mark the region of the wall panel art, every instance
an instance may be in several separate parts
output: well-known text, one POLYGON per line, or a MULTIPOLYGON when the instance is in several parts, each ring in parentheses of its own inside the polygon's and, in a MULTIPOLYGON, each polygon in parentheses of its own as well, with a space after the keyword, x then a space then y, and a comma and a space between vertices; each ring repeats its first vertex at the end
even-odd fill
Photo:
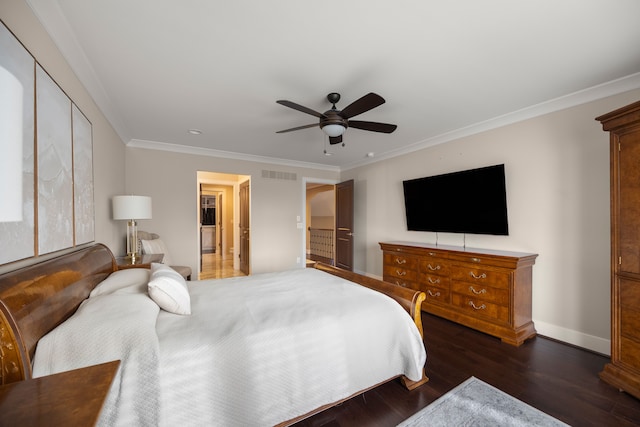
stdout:
POLYGON ((39 65, 36 68, 36 109, 37 123, 36 127, 37 145, 37 224, 38 254, 44 254, 71 247, 73 243, 73 198, 72 165, 71 100, 39 65))
POLYGON ((76 245, 90 242, 94 240, 94 209, 92 141, 92 129, 91 124, 75 105, 73 105, 72 114, 72 119, 73 125, 72 129, 73 147, 74 208, 75 240, 76 245))
MULTIPOLYGON (((22 85, 23 91, 23 163, 22 192, 23 196, 22 221, 0 223, 0 265, 10 262, 35 256, 34 182, 34 74, 35 60, 13 35, 4 25, 0 25, 0 65, 18 78, 22 85)), ((0 141, 0 145, 5 142, 0 141)))
POLYGON ((23 221, 0 223, 0 265, 38 256, 92 242, 95 236, 92 125, 88 119, 6 26, 0 20, 0 65, 18 78, 23 87, 23 221))

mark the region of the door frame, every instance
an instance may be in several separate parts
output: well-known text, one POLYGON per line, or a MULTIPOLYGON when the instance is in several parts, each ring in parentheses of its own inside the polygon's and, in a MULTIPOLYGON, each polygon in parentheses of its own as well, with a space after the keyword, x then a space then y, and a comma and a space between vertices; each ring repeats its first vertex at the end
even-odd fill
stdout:
MULTIPOLYGON (((233 268, 239 271, 239 261, 238 257, 239 247, 239 233, 237 229, 237 225, 239 220, 239 188, 240 182, 237 180, 227 180, 219 178, 213 178, 209 179, 204 175, 209 174, 227 175, 239 178, 244 177, 251 182, 251 176, 247 175, 201 170, 197 172, 196 186, 197 198, 197 216, 195 224, 198 237, 200 234, 200 225, 201 221, 200 214, 200 184, 228 186, 233 188, 233 195, 232 200, 226 200, 225 203, 233 203, 233 223, 232 242, 226 242, 227 248, 232 245, 233 249, 232 257, 233 259, 233 268)), ((198 255, 200 258, 201 250, 201 245, 199 237, 196 242, 198 255)), ((200 266, 199 259, 196 265, 200 266)))
POLYGON ((301 250, 299 259, 300 259, 299 265, 306 268, 306 258, 307 254, 306 250, 307 238, 307 231, 308 225, 306 220, 307 216, 307 183, 318 184, 336 185, 342 181, 338 179, 337 180, 316 178, 310 177, 302 177, 302 196, 301 219, 297 223, 303 225, 298 227, 302 233, 301 238, 301 250))

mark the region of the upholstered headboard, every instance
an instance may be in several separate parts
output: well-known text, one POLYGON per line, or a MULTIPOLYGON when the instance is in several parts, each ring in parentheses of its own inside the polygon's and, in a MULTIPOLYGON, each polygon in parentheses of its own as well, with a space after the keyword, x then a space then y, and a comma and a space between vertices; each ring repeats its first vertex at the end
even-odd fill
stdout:
POLYGON ((0 275, 0 380, 3 384, 31 378, 31 364, 38 340, 73 314, 82 301, 86 299, 93 288, 116 269, 115 258, 109 249, 100 243, 49 260, 0 275))

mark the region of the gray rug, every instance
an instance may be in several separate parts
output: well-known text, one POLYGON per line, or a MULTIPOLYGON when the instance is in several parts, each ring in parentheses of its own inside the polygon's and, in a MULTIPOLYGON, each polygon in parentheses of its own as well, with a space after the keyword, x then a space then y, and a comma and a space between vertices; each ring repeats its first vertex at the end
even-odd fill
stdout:
POLYGON ((444 426, 448 427, 461 426, 489 426, 493 427, 502 426, 547 426, 552 427, 568 425, 474 377, 471 377, 417 413, 400 424, 399 427, 444 426))

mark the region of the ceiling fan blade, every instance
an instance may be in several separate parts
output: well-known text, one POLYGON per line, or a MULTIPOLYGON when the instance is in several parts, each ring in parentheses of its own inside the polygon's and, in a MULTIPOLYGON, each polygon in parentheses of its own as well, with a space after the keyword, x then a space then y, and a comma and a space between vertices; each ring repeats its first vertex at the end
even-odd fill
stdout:
POLYGON ((343 135, 340 135, 336 137, 329 137, 329 141, 331 145, 333 145, 341 143, 343 141, 342 136, 343 135))
POLYGON ((350 128, 354 128, 364 130, 385 133, 391 133, 397 129, 397 125, 384 123, 364 121, 355 121, 349 120, 348 124, 350 128))
POLYGON ((278 100, 277 103, 288 107, 308 114, 312 115, 316 117, 321 118, 325 117, 324 114, 318 112, 311 109, 287 100, 278 100))
POLYGON ((342 117, 348 119, 363 113, 385 103, 385 100, 381 96, 374 93, 369 93, 364 96, 350 104, 342 110, 339 114, 342 117))
POLYGON ((318 123, 313 123, 315 124, 310 124, 296 127, 288 129, 278 131, 275 133, 284 133, 299 130, 308 128, 320 126, 319 125, 318 123))

